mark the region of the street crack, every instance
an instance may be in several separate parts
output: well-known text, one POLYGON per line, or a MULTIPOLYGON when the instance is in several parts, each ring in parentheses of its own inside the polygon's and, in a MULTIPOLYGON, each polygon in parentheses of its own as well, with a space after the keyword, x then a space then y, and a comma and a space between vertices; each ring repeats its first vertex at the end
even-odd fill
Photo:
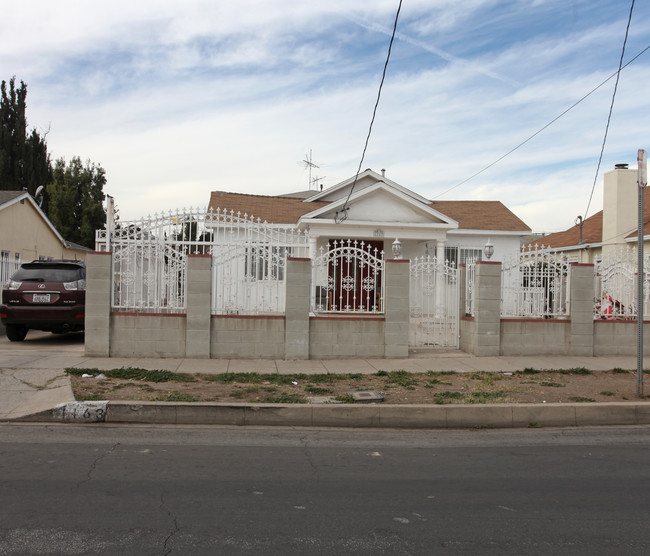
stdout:
POLYGON ((92 476, 99 462, 109 455, 113 453, 120 444, 118 441, 110 449, 105 452, 98 455, 91 464, 85 479, 77 484, 75 488, 80 488, 84 484, 92 480, 92 476))
POLYGON ((174 514, 166 507, 164 497, 164 489, 161 493, 160 498, 161 503, 160 504, 159 509, 167 514, 174 524, 172 530, 165 539, 163 545, 163 554, 166 556, 172 553, 172 548, 168 547, 169 543, 179 530, 177 518, 175 514, 174 514))

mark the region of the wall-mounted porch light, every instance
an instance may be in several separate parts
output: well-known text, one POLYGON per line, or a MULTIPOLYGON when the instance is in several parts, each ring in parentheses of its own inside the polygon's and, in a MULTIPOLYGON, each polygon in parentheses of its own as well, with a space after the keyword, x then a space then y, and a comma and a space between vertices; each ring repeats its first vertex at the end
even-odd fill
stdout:
POLYGON ((392 244, 392 251, 395 259, 401 259, 402 248, 402 244, 397 237, 394 242, 392 244))
POLYGON ((493 256, 494 252, 494 247, 489 237, 488 240, 484 247, 484 252, 486 259, 487 260, 488 260, 493 256))

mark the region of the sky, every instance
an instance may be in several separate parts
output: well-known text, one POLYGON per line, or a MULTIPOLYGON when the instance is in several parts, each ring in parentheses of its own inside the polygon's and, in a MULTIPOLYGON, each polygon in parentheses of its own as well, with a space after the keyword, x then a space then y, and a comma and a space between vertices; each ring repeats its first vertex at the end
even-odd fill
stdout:
MULTIPOLYGON (((237 0, 129 0, 27 0, 20 2, 1 1, 0 79, 26 82, 28 127, 45 134, 51 159, 79 157, 104 167, 108 179, 104 191, 113 196, 123 221, 163 211, 206 206, 213 189, 270 196, 309 189, 309 173, 303 161, 311 153, 313 177, 326 188, 354 176, 359 166, 380 83, 399 0, 237 0)), ((619 67, 631 2, 615 0, 404 0, 379 105, 362 168, 386 169, 386 177, 432 200, 500 200, 536 232, 555 232, 572 226, 577 216, 590 216, 602 208, 602 174, 622 162, 636 168, 637 149, 649 149, 650 49, 621 71, 600 172, 596 173, 615 84, 614 77, 523 146, 472 179, 467 180, 534 134, 611 76, 619 67)), ((650 46, 650 5, 635 2, 623 64, 650 46)))

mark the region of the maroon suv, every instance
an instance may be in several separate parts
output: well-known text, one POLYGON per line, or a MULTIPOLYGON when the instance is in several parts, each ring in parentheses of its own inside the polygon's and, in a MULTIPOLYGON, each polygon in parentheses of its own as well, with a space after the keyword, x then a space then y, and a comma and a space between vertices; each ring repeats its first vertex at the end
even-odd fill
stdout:
POLYGON ((57 332, 84 331, 86 270, 84 263, 77 261, 57 260, 59 261, 34 261, 23 264, 3 287, 0 309, 0 319, 5 327, 7 336, 10 341, 23 341, 29 329, 57 332))

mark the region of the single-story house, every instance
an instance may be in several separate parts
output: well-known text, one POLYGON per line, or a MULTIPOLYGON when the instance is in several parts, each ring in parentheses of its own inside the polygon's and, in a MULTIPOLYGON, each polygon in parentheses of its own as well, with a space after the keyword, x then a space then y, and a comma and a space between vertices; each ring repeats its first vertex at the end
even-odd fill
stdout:
POLYGON ((65 240, 59 233, 30 194, 24 191, 5 191, 0 191, 0 276, 2 283, 9 278, 15 268, 22 262, 34 260, 62 259, 85 260, 86 254, 90 249, 65 240))
POLYGON ((519 251, 521 238, 530 234, 530 228, 500 201, 431 201, 386 177, 384 169, 380 174, 368 169, 358 175, 321 191, 304 191, 274 196, 256 195, 219 191, 212 191, 208 210, 232 211, 271 223, 282 228, 294 228, 309 232, 311 258, 334 240, 357 239, 385 252, 386 258, 393 258, 391 250, 393 242, 398 239, 402 246, 401 257, 410 259, 428 255, 457 264, 482 259, 484 247, 489 240, 494 247, 494 260, 519 251))

